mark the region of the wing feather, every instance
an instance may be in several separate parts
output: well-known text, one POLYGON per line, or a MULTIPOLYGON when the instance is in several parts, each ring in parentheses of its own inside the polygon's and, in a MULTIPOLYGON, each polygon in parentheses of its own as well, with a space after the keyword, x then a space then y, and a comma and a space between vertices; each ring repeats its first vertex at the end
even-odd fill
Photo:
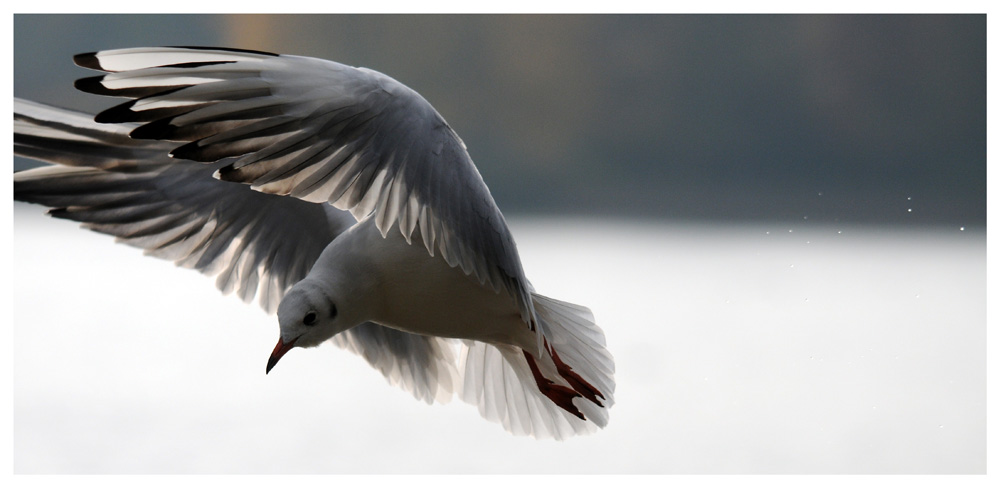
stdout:
MULTIPOLYGON (((14 173, 14 199, 50 206, 52 216, 81 222, 87 228, 117 237, 122 242, 144 249, 146 253, 216 277, 216 286, 224 293, 233 293, 247 303, 256 298, 263 309, 272 313, 287 289, 306 275, 326 245, 356 221, 348 213, 331 207, 252 191, 244 185, 214 179, 211 174, 223 164, 205 165, 177 163, 166 155, 176 144, 129 138, 127 134, 135 125, 101 125, 88 115, 15 99, 14 153, 56 164, 14 173)), ((338 335, 333 342, 362 356, 392 382, 424 401, 448 401, 458 382, 454 351, 448 341, 414 335, 368 323, 338 335)))
POLYGON ((534 328, 536 324, 529 286, 508 227, 460 138, 426 100, 408 87, 376 71, 310 58, 216 49, 163 48, 140 48, 83 54, 75 58, 81 66, 108 71, 105 76, 77 84, 83 91, 139 98, 103 114, 107 121, 144 122, 131 132, 136 137, 188 142, 172 150, 173 157, 212 163, 229 158, 238 158, 218 167, 218 179, 247 184, 259 192, 292 196, 310 202, 328 202, 361 218, 373 213, 383 236, 395 227, 409 242, 415 229, 421 229, 422 242, 431 256, 440 253, 448 263, 513 298, 525 322, 534 328))

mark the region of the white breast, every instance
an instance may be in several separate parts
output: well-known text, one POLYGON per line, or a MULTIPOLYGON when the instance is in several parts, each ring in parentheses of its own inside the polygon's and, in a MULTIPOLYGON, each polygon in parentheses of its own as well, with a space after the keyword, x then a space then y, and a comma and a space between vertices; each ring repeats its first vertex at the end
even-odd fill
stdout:
POLYGON ((375 301, 378 305, 368 319, 382 325, 417 334, 476 340, 494 344, 509 344, 524 348, 536 347, 537 341, 527 324, 521 320, 520 313, 513 298, 505 292, 498 293, 467 275, 459 268, 452 268, 440 255, 432 257, 422 245, 418 235, 413 238, 413 244, 408 244, 396 229, 391 229, 383 239, 375 227, 366 220, 350 233, 356 250, 371 258, 376 282, 374 288, 381 296, 375 301))

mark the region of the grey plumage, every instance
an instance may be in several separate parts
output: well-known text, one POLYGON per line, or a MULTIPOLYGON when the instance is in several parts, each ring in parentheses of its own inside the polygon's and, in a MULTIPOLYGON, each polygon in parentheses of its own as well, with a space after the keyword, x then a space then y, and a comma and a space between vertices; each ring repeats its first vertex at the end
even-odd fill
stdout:
POLYGON ((135 48, 77 55, 76 64, 107 73, 79 80, 75 86, 90 93, 131 98, 94 116, 15 99, 14 153, 55 164, 14 174, 15 199, 50 206, 52 216, 76 221, 156 256, 216 277, 217 288, 249 302, 256 298, 264 310, 278 313, 281 336, 268 363, 268 371, 291 347, 310 347, 328 340, 361 356, 390 380, 426 402, 447 401, 457 392, 487 418, 518 434, 560 438, 605 427, 614 397, 614 363, 590 309, 536 294, 527 280, 508 227, 460 138, 422 96, 382 73, 317 59, 215 48, 135 48))
MULTIPOLYGON (((217 180, 210 175, 226 162, 205 165, 174 160, 167 155, 177 143, 131 139, 127 132, 136 125, 105 125, 94 122, 93 116, 15 98, 14 105, 14 154, 58 164, 19 172, 14 175, 14 199, 49 206, 51 216, 81 222, 85 228, 117 237, 118 241, 144 249, 147 254, 217 277, 216 284, 225 293, 233 292, 247 303, 258 297, 261 308, 272 314, 285 291, 304 277, 327 244, 356 221, 349 213, 329 206, 257 192, 242 184, 217 180)), ((343 334, 333 342, 361 356, 390 380, 411 392, 416 398, 429 402, 455 390, 454 347, 445 339, 421 336, 366 323, 343 334)))
POLYGON ((534 315, 527 282, 508 227, 460 138, 426 100, 416 92, 382 73, 312 58, 228 50, 191 52, 187 49, 159 48, 152 57, 149 48, 108 51, 75 57, 77 64, 110 72, 78 83, 78 88, 94 93, 138 98, 97 115, 101 122, 144 122, 130 132, 133 138, 188 141, 170 150, 175 158, 206 162, 236 158, 218 168, 218 179, 249 184, 258 191, 278 195, 288 195, 311 202, 327 202, 352 212, 359 219, 374 212, 383 236, 395 225, 408 240, 419 225, 425 248, 498 290, 503 288, 516 298, 523 319, 534 328, 534 315))

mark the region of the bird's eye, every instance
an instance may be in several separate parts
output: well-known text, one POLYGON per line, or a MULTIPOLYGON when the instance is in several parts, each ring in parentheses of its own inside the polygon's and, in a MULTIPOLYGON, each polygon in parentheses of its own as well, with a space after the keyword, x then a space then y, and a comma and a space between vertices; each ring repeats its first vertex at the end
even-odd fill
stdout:
POLYGON ((304 316, 303 321, 304 324, 310 326, 315 324, 317 319, 317 315, 314 311, 310 311, 304 316))

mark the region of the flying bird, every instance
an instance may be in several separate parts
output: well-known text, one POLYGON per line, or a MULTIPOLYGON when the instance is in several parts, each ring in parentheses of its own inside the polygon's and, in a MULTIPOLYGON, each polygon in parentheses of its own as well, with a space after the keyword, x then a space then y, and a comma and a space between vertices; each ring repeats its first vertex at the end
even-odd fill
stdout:
POLYGON ((389 380, 427 403, 447 401, 456 395, 514 434, 561 439, 605 427, 614 398, 614 361, 589 308, 538 295, 524 273, 512 234, 459 136, 422 96, 387 75, 322 59, 222 48, 162 47, 110 50, 76 55, 76 65, 105 73, 77 80, 75 86, 84 92, 130 99, 95 116, 22 99, 14 100, 14 153, 52 164, 14 173, 14 199, 49 206, 51 216, 75 221, 153 255, 216 277, 217 288, 277 314, 281 334, 265 368, 268 373, 290 349, 314 347, 328 340, 363 357, 389 380))

